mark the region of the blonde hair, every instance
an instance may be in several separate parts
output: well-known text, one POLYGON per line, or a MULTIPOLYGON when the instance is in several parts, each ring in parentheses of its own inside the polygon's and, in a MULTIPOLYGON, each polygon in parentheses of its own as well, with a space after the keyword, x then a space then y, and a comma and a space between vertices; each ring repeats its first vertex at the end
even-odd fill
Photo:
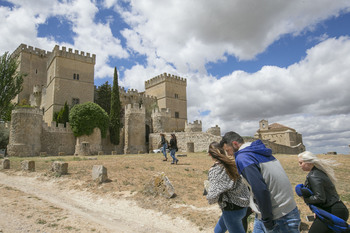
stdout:
POLYGON ((299 154, 298 153, 298 158, 301 158, 304 162, 309 163, 311 163, 317 168, 324 172, 330 179, 334 184, 337 180, 334 173, 334 169, 331 167, 338 165, 336 162, 336 161, 329 159, 319 159, 316 155, 309 151, 306 151, 299 154))

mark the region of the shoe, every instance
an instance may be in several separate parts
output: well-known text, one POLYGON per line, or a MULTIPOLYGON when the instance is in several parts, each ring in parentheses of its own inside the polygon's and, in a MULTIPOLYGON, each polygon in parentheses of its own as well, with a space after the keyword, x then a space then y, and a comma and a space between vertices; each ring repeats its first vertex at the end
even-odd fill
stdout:
POLYGON ((180 160, 176 160, 176 164, 178 164, 178 161, 180 160))
POLYGON ((167 157, 166 159, 163 159, 163 161, 167 161, 167 157))
POLYGON ((173 164, 174 164, 174 162, 170 163, 173 164))

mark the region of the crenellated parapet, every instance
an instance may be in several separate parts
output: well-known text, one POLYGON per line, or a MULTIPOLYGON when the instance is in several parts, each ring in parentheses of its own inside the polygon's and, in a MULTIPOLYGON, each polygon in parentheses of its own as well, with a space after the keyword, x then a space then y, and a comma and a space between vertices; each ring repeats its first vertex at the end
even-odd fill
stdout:
POLYGON ((170 119, 171 115, 171 110, 168 108, 164 108, 158 109, 160 108, 156 108, 152 110, 152 117, 169 117, 170 119))
POLYGON ((214 135, 219 136, 221 135, 221 130, 219 126, 217 125, 214 127, 209 128, 206 132, 214 135))
POLYGON ((52 121, 54 122, 51 122, 51 126, 47 126, 49 125, 45 122, 42 123, 43 130, 48 133, 73 133, 70 125, 67 121, 66 126, 65 128, 63 123, 58 123, 56 127, 56 121, 52 121))
POLYGON ((76 60, 88 63, 95 64, 96 56, 95 54, 86 53, 82 51, 79 52, 78 50, 74 50, 74 53, 72 48, 70 48, 67 50, 63 45, 61 50, 57 44, 54 48, 48 59, 48 68, 55 57, 62 57, 76 60))
POLYGON ((167 82, 175 83, 177 84, 186 86, 187 84, 187 80, 184 78, 179 77, 179 76, 167 74, 168 73, 163 73, 149 80, 145 81, 145 88, 147 89, 154 86, 166 81, 167 82))
POLYGON ((193 123, 189 123, 185 122, 185 132, 202 132, 202 122, 197 120, 196 119, 193 123))
POLYGON ((12 54, 12 56, 17 56, 22 52, 26 52, 32 54, 34 54, 38 56, 44 57, 48 57, 51 53, 51 52, 43 50, 38 48, 34 48, 33 46, 29 46, 25 44, 20 44, 17 48, 12 54))
POLYGON ((142 104, 141 106, 137 103, 133 103, 135 104, 127 104, 125 107, 125 114, 128 115, 126 114, 138 113, 145 114, 145 110, 142 104))

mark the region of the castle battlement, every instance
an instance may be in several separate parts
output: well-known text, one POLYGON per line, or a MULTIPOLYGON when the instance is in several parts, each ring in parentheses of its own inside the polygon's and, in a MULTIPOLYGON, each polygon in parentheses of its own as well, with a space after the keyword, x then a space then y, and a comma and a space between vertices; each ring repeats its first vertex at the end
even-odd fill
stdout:
POLYGON ((202 122, 197 120, 196 119, 193 123, 189 123, 185 122, 185 132, 202 132, 202 122))
POLYGON ((143 105, 140 106, 138 103, 133 103, 135 104, 127 104, 125 107, 125 114, 136 113, 140 113, 145 114, 145 110, 143 105))
POLYGON ((38 108, 31 108, 19 107, 21 108, 17 108, 12 111, 12 114, 16 114, 19 113, 24 114, 28 114, 43 115, 42 110, 38 108))
POLYGON ((40 94, 42 91, 43 86, 41 85, 34 85, 33 88, 33 94, 40 94))
POLYGON ((33 54, 44 57, 47 57, 52 53, 38 48, 34 48, 33 46, 29 46, 25 44, 20 44, 17 48, 12 54, 14 56, 18 56, 21 52, 25 52, 33 54))
POLYGON ((172 75, 165 73, 163 73, 149 80, 145 81, 145 87, 146 89, 156 85, 163 82, 170 82, 186 86, 187 84, 187 80, 178 76, 172 75))
POLYGON ((85 52, 81 51, 79 55, 79 50, 75 50, 73 54, 73 48, 69 48, 67 52, 66 47, 62 46, 62 47, 61 51, 58 45, 55 45, 55 46, 48 60, 48 65, 49 67, 51 63, 55 57, 63 57, 67 58, 84 62, 88 63, 95 64, 96 56, 95 54, 90 55, 90 53, 86 53, 86 55, 85 56, 85 52))
POLYGON ((152 114, 155 113, 153 114, 162 113, 169 113, 170 115, 171 112, 169 108, 164 108, 158 109, 160 108, 156 108, 152 110, 152 114))
POLYGON ((57 127, 56 128, 56 123, 55 121, 51 122, 51 127, 50 125, 49 127, 47 123, 43 121, 42 124, 43 130, 47 132, 54 133, 72 133, 71 127, 69 123, 67 121, 66 126, 65 128, 64 125, 65 124, 60 123, 59 122, 57 127))

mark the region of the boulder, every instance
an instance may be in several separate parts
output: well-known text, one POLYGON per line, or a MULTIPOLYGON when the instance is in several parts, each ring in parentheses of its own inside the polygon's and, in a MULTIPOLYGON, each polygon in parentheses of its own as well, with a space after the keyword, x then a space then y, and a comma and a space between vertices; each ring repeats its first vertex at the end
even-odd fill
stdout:
POLYGON ((171 198, 176 196, 174 188, 171 183, 167 176, 166 176, 164 172, 160 173, 159 173, 152 177, 152 178, 148 184, 146 184, 144 190, 146 194, 154 195, 155 196, 159 195, 167 198, 171 198))
POLYGON ((92 178, 94 181, 98 181, 100 183, 106 182, 108 180, 107 169, 108 168, 106 168, 102 165, 94 165, 92 171, 92 178))

